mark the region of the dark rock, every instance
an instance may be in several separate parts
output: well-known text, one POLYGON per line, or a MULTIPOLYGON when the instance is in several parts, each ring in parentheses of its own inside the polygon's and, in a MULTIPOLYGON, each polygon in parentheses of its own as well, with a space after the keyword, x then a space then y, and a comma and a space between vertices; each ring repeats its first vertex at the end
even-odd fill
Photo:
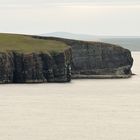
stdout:
POLYGON ((47 80, 44 78, 43 71, 43 64, 42 59, 40 55, 40 54, 35 53, 27 54, 18 53, 14 53, 14 71, 13 82, 18 83, 22 83, 26 82, 25 83, 40 82, 44 82, 47 80))
POLYGON ((8 83, 13 81, 13 77, 14 63, 12 58, 11 60, 12 56, 12 55, 8 53, 4 53, 0 52, 0 83, 8 83))
POLYGON ((50 82, 69 82, 71 79, 71 73, 70 69, 71 61, 71 49, 69 48, 64 51, 65 52, 59 53, 52 53, 51 55, 46 53, 23 53, 14 51, 12 52, 6 52, 0 53, 0 83, 31 83, 50 82))
POLYGON ((73 56, 72 71, 73 76, 78 74, 79 75, 114 75, 114 77, 121 77, 121 75, 131 75, 131 69, 133 62, 130 51, 126 49, 124 49, 118 46, 102 43, 83 43, 82 42, 72 45, 72 52, 73 56))
POLYGON ((71 61, 72 57, 71 53, 71 49, 66 49, 64 53, 58 53, 60 54, 54 53, 52 51, 51 56, 42 53, 41 55, 43 64, 43 74, 45 78, 49 82, 69 82, 71 79, 71 70, 70 72, 71 66, 71 61))

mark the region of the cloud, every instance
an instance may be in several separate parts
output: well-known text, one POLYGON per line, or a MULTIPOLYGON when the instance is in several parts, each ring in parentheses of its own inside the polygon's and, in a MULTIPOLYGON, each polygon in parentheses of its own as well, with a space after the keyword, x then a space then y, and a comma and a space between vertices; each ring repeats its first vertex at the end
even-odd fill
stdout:
POLYGON ((66 6, 73 7, 71 6, 78 7, 83 7, 90 6, 88 7, 95 6, 99 6, 97 5, 104 6, 116 6, 120 5, 127 6, 133 6, 140 5, 140 1, 138 0, 60 0, 62 1, 58 0, 23 0, 25 1, 21 0, 0 0, 0 7, 6 7, 10 8, 14 7, 13 8, 17 7, 22 8, 23 6, 23 8, 40 7, 49 7, 47 6, 51 7, 54 6, 54 7, 58 6, 56 7, 66 6))

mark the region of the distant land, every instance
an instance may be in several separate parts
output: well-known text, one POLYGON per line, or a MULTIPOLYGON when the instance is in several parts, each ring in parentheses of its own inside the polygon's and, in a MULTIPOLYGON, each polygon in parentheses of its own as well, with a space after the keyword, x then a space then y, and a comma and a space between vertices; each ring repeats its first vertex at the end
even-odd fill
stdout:
POLYGON ((132 51, 140 51, 140 36, 104 36, 92 35, 80 34, 76 34, 65 32, 51 32, 53 33, 49 33, 41 34, 41 36, 57 37, 71 39, 79 40, 94 41, 98 41, 107 43, 111 43, 114 44, 119 45, 132 51))

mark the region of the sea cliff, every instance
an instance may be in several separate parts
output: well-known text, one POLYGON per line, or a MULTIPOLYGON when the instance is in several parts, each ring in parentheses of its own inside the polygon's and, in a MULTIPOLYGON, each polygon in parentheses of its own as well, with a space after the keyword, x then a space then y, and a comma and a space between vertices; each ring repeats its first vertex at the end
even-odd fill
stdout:
POLYGON ((54 82, 70 82, 72 78, 127 78, 132 76, 131 68, 133 64, 133 59, 130 51, 119 46, 115 45, 98 42, 93 42, 74 40, 59 38, 50 37, 34 36, 25 35, 7 34, 0 34, 0 83, 31 83, 54 82))
POLYGON ((130 51, 120 46, 106 43, 99 42, 95 42, 83 41, 67 39, 50 37, 39 37, 42 38, 47 39, 58 40, 64 42, 72 48, 72 78, 126 78, 131 77, 132 73, 131 69, 133 64, 133 59, 130 51))

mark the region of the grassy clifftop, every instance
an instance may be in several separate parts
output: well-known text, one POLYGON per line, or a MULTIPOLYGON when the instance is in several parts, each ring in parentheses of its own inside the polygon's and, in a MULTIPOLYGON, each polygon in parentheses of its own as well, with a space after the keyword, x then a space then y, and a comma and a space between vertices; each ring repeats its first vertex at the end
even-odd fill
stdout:
POLYGON ((65 50, 68 46, 64 43, 60 41, 53 40, 49 39, 51 40, 46 40, 34 38, 32 36, 24 35, 12 34, 0 33, 0 52, 13 51, 18 51, 26 53, 37 52, 43 52, 47 53, 56 52, 61 52, 65 50))

